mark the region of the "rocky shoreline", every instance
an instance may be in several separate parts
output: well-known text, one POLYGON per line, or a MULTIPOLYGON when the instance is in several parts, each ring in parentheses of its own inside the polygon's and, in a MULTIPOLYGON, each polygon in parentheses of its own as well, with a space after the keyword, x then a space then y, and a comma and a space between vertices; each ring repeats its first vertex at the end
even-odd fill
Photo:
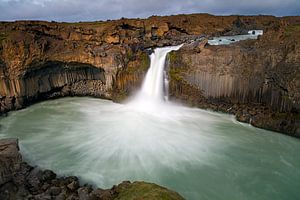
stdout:
POLYGON ((96 188, 91 185, 87 184, 82 185, 76 176, 63 177, 56 175, 52 170, 43 170, 37 167, 34 167, 22 161, 22 157, 19 151, 18 143, 18 139, 0 139, 0 200, 22 200, 26 199, 31 200, 100 200, 122 200, 139 199, 150 200, 154 199, 159 200, 165 200, 166 198, 172 200, 183 200, 183 198, 177 193, 152 183, 140 182, 133 182, 125 181, 118 185, 113 186, 111 189, 104 189, 96 188))

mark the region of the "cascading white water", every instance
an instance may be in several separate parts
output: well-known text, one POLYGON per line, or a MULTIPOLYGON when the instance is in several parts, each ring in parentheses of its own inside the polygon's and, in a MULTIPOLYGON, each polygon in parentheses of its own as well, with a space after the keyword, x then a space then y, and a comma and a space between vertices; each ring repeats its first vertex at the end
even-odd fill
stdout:
POLYGON ((150 55, 151 63, 150 67, 147 73, 140 93, 148 98, 154 99, 160 101, 164 100, 165 98, 165 93, 164 95, 165 87, 165 76, 164 70, 166 59, 167 54, 172 51, 175 51, 181 48, 182 45, 177 45, 179 46, 176 46, 160 48, 155 49, 153 53, 150 55))
POLYGON ((179 50, 183 45, 177 45, 179 46, 174 46, 155 49, 153 53, 150 56, 151 63, 149 69, 147 73, 141 89, 134 99, 130 101, 127 105, 131 106, 135 110, 144 111, 152 113, 159 111, 161 113, 166 110, 169 105, 163 103, 168 99, 168 82, 166 73, 165 69, 166 57, 169 52, 179 50))

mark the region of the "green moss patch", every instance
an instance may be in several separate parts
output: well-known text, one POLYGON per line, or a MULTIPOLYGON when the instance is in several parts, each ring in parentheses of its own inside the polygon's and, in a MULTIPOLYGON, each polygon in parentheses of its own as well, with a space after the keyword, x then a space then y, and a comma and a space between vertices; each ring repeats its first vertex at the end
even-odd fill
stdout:
POLYGON ((147 53, 142 53, 140 56, 141 61, 141 65, 140 67, 143 71, 148 70, 148 69, 150 66, 150 59, 147 53))
POLYGON ((5 33, 0 33, 0 42, 1 42, 7 38, 9 36, 5 33))
POLYGON ((135 182, 131 184, 123 184, 119 185, 117 190, 118 194, 118 196, 113 200, 183 200, 183 198, 177 193, 169 190, 163 187, 159 186, 155 184, 142 182, 135 182))
POLYGON ((288 37, 294 37, 298 43, 299 41, 300 43, 300 25, 294 25, 290 26, 287 26, 285 29, 285 36, 288 37))
POLYGON ((183 80, 182 76, 181 72, 182 74, 182 69, 177 67, 175 68, 171 68, 169 71, 169 75, 172 81, 173 80, 179 81, 183 80))
POLYGON ((171 80, 180 81, 184 80, 183 79, 183 74, 186 70, 185 64, 183 62, 182 64, 182 59, 180 55, 176 52, 172 52, 168 54, 169 64, 169 75, 171 80))
POLYGON ((140 52, 135 55, 135 56, 131 53, 127 53, 128 59, 127 67, 126 67, 125 71, 130 74, 138 72, 146 72, 148 69, 150 65, 150 59, 147 53, 143 52, 140 52), (128 63, 132 61, 133 63, 130 64, 128 63))
POLYGON ((178 60, 178 56, 177 56, 176 52, 172 51, 174 52, 170 52, 168 55, 168 59, 169 57, 170 62, 174 62, 178 60))
POLYGON ((293 113, 287 112, 276 112, 278 113, 274 113, 272 116, 272 118, 277 120, 288 119, 295 119, 299 120, 300 118, 300 114, 293 113))

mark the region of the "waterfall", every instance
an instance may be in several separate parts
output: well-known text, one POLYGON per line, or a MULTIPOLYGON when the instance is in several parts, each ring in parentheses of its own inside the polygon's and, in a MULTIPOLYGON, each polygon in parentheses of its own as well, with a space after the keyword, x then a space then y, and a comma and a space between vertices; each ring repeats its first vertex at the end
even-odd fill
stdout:
POLYGON ((178 45, 180 46, 176 46, 160 48, 155 49, 153 53, 150 56, 151 62, 150 67, 147 73, 143 84, 140 93, 145 97, 149 99, 149 98, 157 101, 162 101, 167 99, 167 94, 168 86, 168 82, 165 71, 164 72, 165 67, 166 57, 168 53, 174 50, 178 50, 182 45, 178 45))
POLYGON ((130 101, 129 101, 127 105, 131 106, 133 109, 150 113, 161 111, 161 109, 165 109, 167 105, 161 105, 167 100, 168 92, 168 85, 167 74, 164 69, 165 69, 165 65, 167 54, 172 51, 175 51, 181 48, 182 44, 177 46, 166 47, 160 48, 156 48, 150 56, 150 67, 147 73, 143 83, 141 89, 135 97, 130 101))

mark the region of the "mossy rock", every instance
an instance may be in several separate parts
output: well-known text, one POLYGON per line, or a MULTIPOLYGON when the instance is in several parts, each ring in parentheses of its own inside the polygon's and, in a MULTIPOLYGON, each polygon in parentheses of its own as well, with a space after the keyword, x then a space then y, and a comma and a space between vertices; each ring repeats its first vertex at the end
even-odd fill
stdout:
POLYGON ((135 182, 131 183, 123 183, 117 186, 116 191, 117 189, 118 196, 113 200, 184 200, 184 198, 182 197, 177 193, 173 191, 169 190, 165 188, 152 183, 140 182, 135 182))
MULTIPOLYGON (((147 53, 145 52, 138 52, 134 57, 130 56, 128 56, 127 60, 129 61, 125 64, 128 66, 124 69, 123 69, 125 73, 131 74, 139 72, 147 72, 150 66, 150 59, 147 53)), ((128 54, 130 54, 129 52, 128 54)))
POLYGON ((172 80, 177 81, 184 81, 183 75, 184 73, 187 69, 186 64, 182 62, 182 58, 178 51, 173 51, 168 54, 169 68, 169 75, 172 82, 172 80))
POLYGON ((297 42, 300 42, 300 25, 289 25, 291 26, 287 26, 285 29, 285 36, 287 37, 291 37, 295 38, 296 43, 297 42))
POLYGON ((141 67, 140 65, 141 70, 146 71, 149 69, 150 65, 150 59, 148 54, 144 52, 142 52, 139 57, 140 57, 141 63, 141 67))
POLYGON ((0 33, 0 43, 8 37, 9 36, 5 33, 0 33))
POLYGON ((170 52, 168 55, 168 59, 169 57, 170 62, 174 62, 178 61, 178 57, 176 52, 174 51, 170 52))
POLYGON ((186 68, 182 67, 173 67, 169 69, 169 74, 171 82, 172 80, 177 81, 184 81, 185 83, 184 76, 184 75, 186 68))

